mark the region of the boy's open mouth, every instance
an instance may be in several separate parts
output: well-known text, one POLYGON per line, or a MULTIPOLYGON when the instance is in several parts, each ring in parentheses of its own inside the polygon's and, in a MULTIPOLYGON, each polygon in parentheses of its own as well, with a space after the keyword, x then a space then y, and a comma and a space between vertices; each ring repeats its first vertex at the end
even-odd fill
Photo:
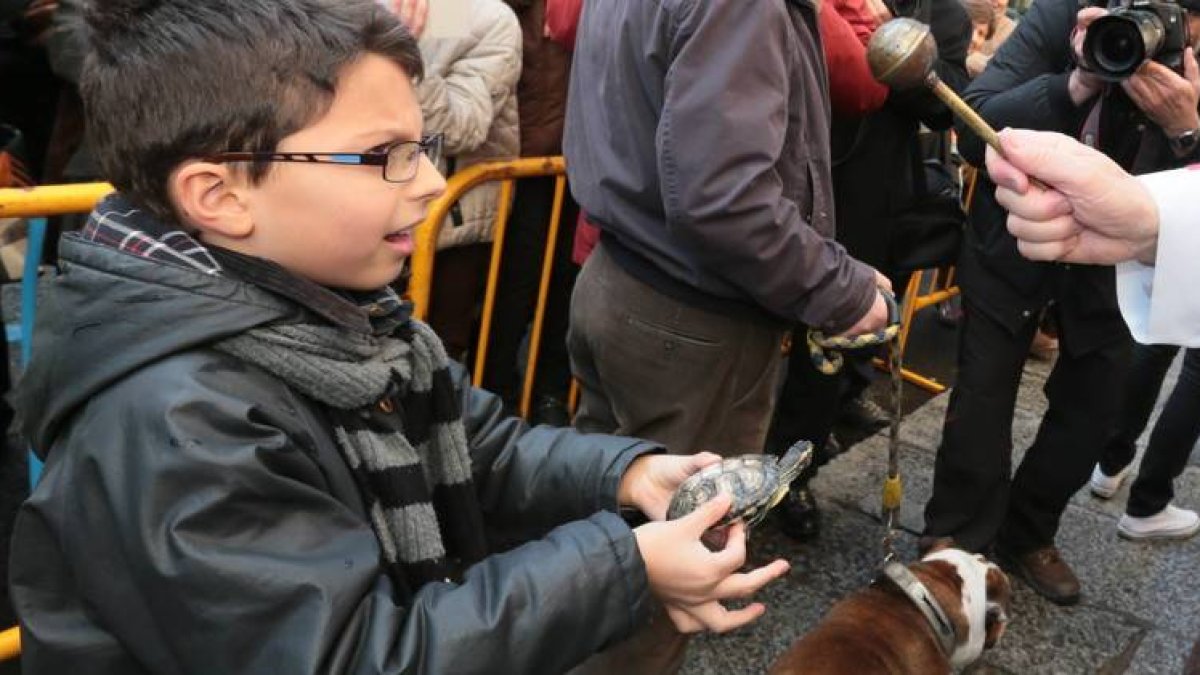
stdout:
POLYGON ((395 251, 401 255, 406 256, 411 255, 415 246, 414 232, 416 227, 416 224, 400 228, 389 233, 384 236, 384 241, 395 251))
POLYGON ((407 238, 411 238, 415 229, 423 221, 418 221, 418 222, 398 228, 385 235, 384 239, 390 242, 398 241, 407 238))

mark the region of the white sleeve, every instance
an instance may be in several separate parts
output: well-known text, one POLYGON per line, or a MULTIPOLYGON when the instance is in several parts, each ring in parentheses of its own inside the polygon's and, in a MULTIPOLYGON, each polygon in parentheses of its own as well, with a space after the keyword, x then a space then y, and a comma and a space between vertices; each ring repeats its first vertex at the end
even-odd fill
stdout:
POLYGON ((1200 348, 1200 211, 1197 207, 1196 195, 1200 190, 1200 164, 1188 168, 1145 175, 1139 177, 1157 204, 1160 217, 1160 228, 1155 266, 1147 266, 1135 261, 1117 264, 1117 291, 1120 308, 1134 338, 1139 342, 1149 344, 1170 344, 1200 348))

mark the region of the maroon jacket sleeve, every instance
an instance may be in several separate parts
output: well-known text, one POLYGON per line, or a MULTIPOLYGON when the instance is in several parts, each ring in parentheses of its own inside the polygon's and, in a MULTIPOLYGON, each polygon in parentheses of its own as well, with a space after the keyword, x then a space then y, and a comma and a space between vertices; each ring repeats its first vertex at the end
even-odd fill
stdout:
POLYGON ((887 98, 888 89, 873 78, 866 57, 866 49, 856 36, 849 22, 836 11, 831 11, 831 6, 818 13, 829 77, 830 98, 833 115, 842 116, 862 116, 875 111, 882 107, 887 98))
POLYGON ((582 10, 583 0, 546 0, 545 7, 545 33, 552 40, 562 45, 569 51, 573 51, 575 43, 578 24, 582 10))
POLYGON ((847 22, 861 44, 866 46, 878 25, 876 18, 867 6, 865 0, 831 0, 826 6, 832 9, 847 22))

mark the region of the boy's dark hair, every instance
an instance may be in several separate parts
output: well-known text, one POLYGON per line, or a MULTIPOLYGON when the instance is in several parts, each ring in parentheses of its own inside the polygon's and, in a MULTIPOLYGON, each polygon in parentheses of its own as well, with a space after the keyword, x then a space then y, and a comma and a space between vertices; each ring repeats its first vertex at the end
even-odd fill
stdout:
MULTIPOLYGON (((344 67, 369 52, 390 59, 415 78, 422 76, 422 62, 415 40, 394 15, 372 0, 91 0, 86 15, 91 45, 80 81, 90 138, 106 179, 138 204, 167 219, 175 216, 166 186, 170 172, 185 160, 223 151, 274 151, 280 140, 317 120, 331 105, 338 76, 344 67)), ((270 165, 261 161, 247 167, 249 179, 256 183, 264 178, 270 165)))

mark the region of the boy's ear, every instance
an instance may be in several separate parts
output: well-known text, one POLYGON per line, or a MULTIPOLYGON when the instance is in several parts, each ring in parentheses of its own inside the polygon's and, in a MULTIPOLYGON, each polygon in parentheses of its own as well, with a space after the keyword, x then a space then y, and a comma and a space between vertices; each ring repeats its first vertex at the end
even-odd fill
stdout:
POLYGON ((231 172, 228 165, 196 160, 191 160, 183 164, 171 174, 168 187, 171 198, 181 218, 186 224, 208 233, 231 239, 242 239, 253 233, 254 225, 242 179, 231 172))

